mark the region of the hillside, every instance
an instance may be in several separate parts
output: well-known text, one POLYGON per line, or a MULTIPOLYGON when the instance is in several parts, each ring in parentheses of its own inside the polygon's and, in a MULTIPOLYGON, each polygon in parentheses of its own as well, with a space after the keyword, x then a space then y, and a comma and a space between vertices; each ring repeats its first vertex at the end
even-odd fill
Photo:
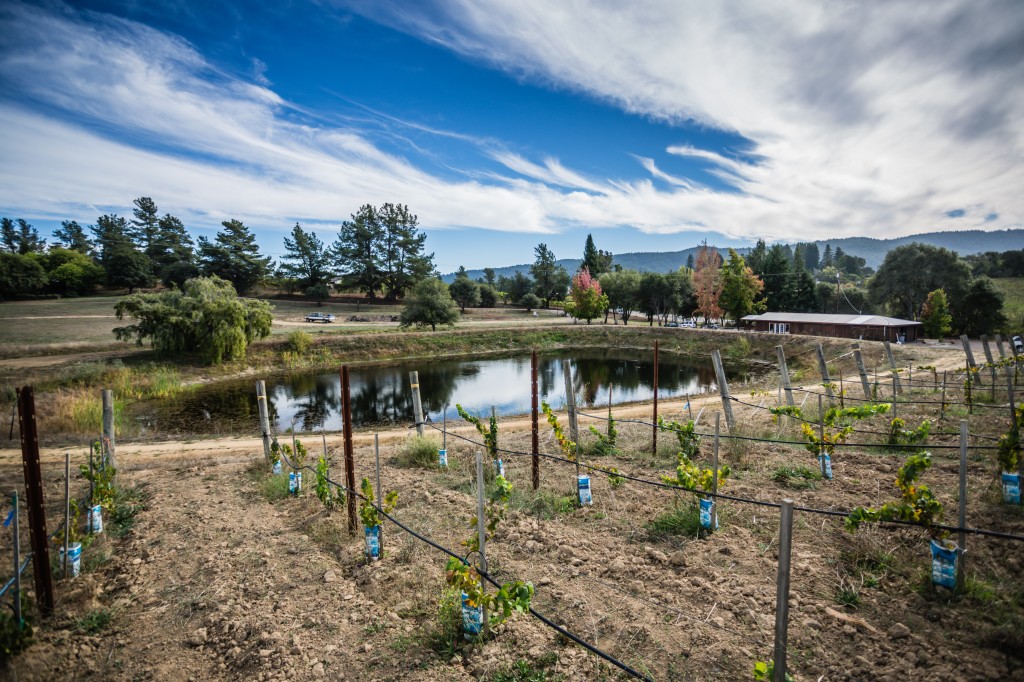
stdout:
MULTIPOLYGON (((830 244, 834 250, 838 247, 847 253, 864 258, 869 267, 877 268, 891 249, 909 243, 917 242, 950 249, 964 256, 991 251, 1000 252, 1022 248, 1024 244, 1024 229, 992 231, 973 230, 953 232, 932 232, 891 239, 879 239, 863 237, 855 237, 816 241, 822 252, 826 244, 830 244)), ((699 247, 695 246, 684 250, 669 252, 643 252, 615 254, 614 261, 625 269, 643 271, 669 272, 685 265, 689 254, 696 256, 699 247)), ((494 269, 496 277, 513 275, 517 270, 529 274, 530 263, 494 269)), ((561 259, 556 262, 572 274, 582 262, 578 259, 561 259)), ((471 279, 483 278, 483 270, 467 270, 471 279)), ((454 279, 454 272, 442 276, 443 281, 450 282, 454 279)), ((738 252, 744 256, 749 248, 738 248, 738 252)))

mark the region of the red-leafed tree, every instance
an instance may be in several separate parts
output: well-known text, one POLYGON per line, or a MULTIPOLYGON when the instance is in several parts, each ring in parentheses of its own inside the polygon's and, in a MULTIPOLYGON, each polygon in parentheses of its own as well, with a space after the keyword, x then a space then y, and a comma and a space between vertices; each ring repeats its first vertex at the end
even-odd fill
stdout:
POLYGON ((722 258, 715 248, 707 246, 706 241, 698 253, 694 275, 695 295, 697 303, 696 313, 702 316, 707 320, 722 318, 724 312, 718 303, 725 285, 720 270, 722 262, 722 258))
POLYGON ((573 277, 568 297, 565 303, 565 309, 568 314, 578 319, 585 319, 589 325, 592 319, 603 315, 609 304, 608 297, 603 294, 600 283, 596 278, 592 277, 588 268, 585 266, 573 277))

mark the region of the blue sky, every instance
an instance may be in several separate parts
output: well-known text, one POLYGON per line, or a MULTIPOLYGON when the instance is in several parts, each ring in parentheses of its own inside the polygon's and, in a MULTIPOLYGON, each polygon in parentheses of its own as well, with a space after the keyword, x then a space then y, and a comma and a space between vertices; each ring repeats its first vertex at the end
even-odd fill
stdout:
POLYGON ((376 2, 325 0, 282 3, 123 1, 21 3, 8 0, 0 12, 0 215, 25 218, 45 231, 67 218, 91 225, 102 213, 130 214, 132 198, 148 195, 196 234, 212 234, 223 220, 239 218, 255 230, 265 251, 279 256, 282 237, 296 221, 332 242, 340 223, 365 203, 401 202, 417 214, 440 271, 531 262, 535 244, 545 241, 559 257, 579 257, 588 232, 600 248, 616 252, 684 249, 705 238, 719 246, 857 236, 892 237, 933 230, 1021 227, 1024 209, 1024 2, 960 0, 863 2, 646 0, 630 3, 531 0, 376 2))

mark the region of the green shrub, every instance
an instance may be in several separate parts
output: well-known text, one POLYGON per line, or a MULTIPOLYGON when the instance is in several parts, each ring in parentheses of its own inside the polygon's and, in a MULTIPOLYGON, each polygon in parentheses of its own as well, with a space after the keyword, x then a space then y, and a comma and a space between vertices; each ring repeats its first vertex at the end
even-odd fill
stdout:
POLYGON ((429 437, 416 435, 410 438, 403 444, 398 453, 398 465, 402 467, 435 468, 438 466, 438 445, 437 441, 429 437))
POLYGON ((313 344, 313 336, 306 332, 301 330, 297 330, 289 333, 287 337, 288 345, 290 350, 299 355, 305 355, 313 344))

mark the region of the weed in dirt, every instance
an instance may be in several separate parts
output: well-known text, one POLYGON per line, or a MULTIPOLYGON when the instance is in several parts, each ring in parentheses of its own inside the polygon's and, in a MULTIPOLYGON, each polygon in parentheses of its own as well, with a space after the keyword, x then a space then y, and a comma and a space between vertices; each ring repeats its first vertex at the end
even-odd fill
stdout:
POLYGON ((860 593, 852 584, 845 583, 840 586, 835 595, 835 600, 838 604, 856 609, 860 602, 860 593))
POLYGON ((680 506, 659 515, 646 526, 652 539, 660 539, 677 536, 697 537, 707 531, 700 526, 700 514, 698 505, 694 502, 680 506))
POLYGON ((90 611, 83 617, 75 620, 75 629, 88 635, 96 634, 108 626, 112 618, 111 612, 106 609, 95 609, 90 611))
POLYGON ((570 513, 577 508, 577 499, 575 495, 561 495, 543 488, 535 491, 522 486, 513 488, 508 504, 510 510, 522 512, 543 519, 551 519, 560 514, 570 513))
POLYGON ((260 493, 269 502, 276 502, 290 497, 289 486, 289 480, 287 472, 279 474, 273 474, 263 479, 259 484, 260 493))
POLYGON ((816 486, 815 482, 822 479, 821 473, 817 471, 804 466, 798 466, 794 467, 786 466, 780 466, 773 470, 771 476, 772 480, 788 488, 797 490, 814 489, 816 486))
POLYGON ((489 678, 491 682, 557 682, 565 679, 564 675, 555 673, 548 670, 557 664, 558 658, 556 653, 550 652, 532 662, 525 659, 517 659, 509 668, 499 671, 489 678))
POLYGON ((113 503, 108 532, 111 537, 119 539, 125 537, 133 528, 138 514, 148 508, 149 493, 141 485, 123 486, 114 486, 113 495, 113 503))
POLYGON ((96 572, 98 570, 112 558, 112 551, 104 544, 96 547, 95 551, 83 552, 81 563, 81 572, 85 574, 96 572))
POLYGON ((438 453, 439 445, 435 439, 429 437, 416 435, 410 438, 402 445, 398 452, 397 463, 399 467, 412 468, 438 468, 438 453))
POLYGON ((373 619, 368 625, 363 628, 363 632, 368 635, 373 635, 381 632, 385 630, 389 627, 389 622, 384 618, 380 618, 376 619, 373 619))
POLYGON ((461 596, 455 588, 446 588, 440 594, 437 605, 436 615, 431 621, 430 629, 426 633, 426 638, 424 644, 437 654, 441 659, 447 661, 455 654, 462 644, 463 625, 461 607, 461 596))

